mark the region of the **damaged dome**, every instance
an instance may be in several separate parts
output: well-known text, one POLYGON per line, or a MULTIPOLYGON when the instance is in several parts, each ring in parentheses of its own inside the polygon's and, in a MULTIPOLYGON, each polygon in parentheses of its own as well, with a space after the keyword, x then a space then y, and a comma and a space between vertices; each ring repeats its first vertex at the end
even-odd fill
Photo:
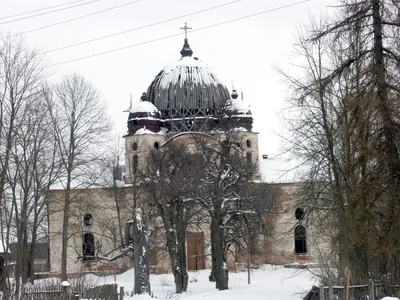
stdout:
POLYGON ((170 119, 180 119, 181 123, 170 124, 169 129, 175 132, 199 130, 209 130, 208 126, 203 127, 204 123, 199 120, 216 116, 222 106, 223 107, 230 98, 229 92, 225 85, 221 82, 211 68, 196 58, 192 58, 192 51, 186 39, 181 52, 182 57, 177 61, 167 66, 160 71, 150 85, 147 91, 148 99, 159 110, 162 119, 166 120, 170 119))

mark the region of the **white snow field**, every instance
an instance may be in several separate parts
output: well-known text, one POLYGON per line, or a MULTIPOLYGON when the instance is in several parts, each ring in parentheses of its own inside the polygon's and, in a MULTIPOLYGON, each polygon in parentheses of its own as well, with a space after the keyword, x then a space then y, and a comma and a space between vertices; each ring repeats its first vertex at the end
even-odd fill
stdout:
MULTIPOLYGON (((258 300, 281 300, 302 299, 316 282, 310 271, 304 270, 294 269, 277 266, 264 265, 259 269, 252 270, 251 275, 251 284, 249 285, 247 281, 247 272, 229 273, 229 290, 223 291, 219 291, 215 289, 215 283, 209 282, 208 277, 211 270, 204 270, 197 272, 189 272, 189 284, 188 291, 180 295, 174 294, 175 288, 172 274, 156 275, 151 275, 151 287, 153 295, 159 299, 175 299, 196 300, 200 299, 215 300, 237 300, 241 299, 258 300)), ((132 292, 134 279, 134 271, 133 269, 116 276, 116 281, 119 286, 123 286, 128 293, 132 292)), ((86 282, 97 285, 108 283, 114 283, 114 276, 99 277, 92 275, 86 275, 86 282)), ((152 299, 148 296, 136 296, 133 297, 125 296, 124 299, 152 299)))

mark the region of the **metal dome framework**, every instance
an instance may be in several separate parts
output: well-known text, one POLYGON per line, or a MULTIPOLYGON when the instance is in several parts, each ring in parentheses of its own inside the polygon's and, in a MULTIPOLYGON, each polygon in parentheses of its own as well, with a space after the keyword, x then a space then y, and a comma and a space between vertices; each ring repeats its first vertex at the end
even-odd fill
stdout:
POLYGON ((190 131, 209 131, 215 128, 218 124, 220 112, 230 98, 230 93, 224 84, 220 82, 214 72, 206 65, 202 63, 196 58, 191 57, 193 52, 190 47, 186 38, 181 52, 182 58, 175 63, 164 68, 155 78, 150 85, 147 91, 148 100, 156 106, 160 113, 165 125, 170 131, 176 133, 190 131))

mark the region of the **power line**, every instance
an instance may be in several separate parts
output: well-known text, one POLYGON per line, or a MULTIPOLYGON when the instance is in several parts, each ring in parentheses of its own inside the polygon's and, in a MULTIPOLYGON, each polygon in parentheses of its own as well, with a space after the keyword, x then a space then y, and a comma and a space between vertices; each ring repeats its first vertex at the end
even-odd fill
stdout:
MULTIPOLYGON (((46 67, 51 67, 55 66, 69 63, 86 59, 103 55, 124 50, 127 49, 143 45, 175 37, 182 35, 180 34, 175 34, 143 42, 114 49, 85 56, 57 63, 48 66, 46 67)), ((191 32, 195 32, 222 25, 238 21, 256 16, 279 10, 305 3, 312 0, 305 0, 297 2, 291 4, 267 10, 252 14, 222 22, 191 30, 191 32)))
POLYGON ((142 29, 169 22, 185 17, 186 17, 198 14, 226 6, 239 2, 244 1, 242 0, 236 0, 230 2, 219 5, 201 10, 172 18, 145 25, 131 29, 104 36, 81 42, 57 48, 42 52, 39 54, 45 54, 70 48, 89 43, 116 36, 124 34, 142 29))
POLYGON ((130 5, 139 2, 144 1, 142 0, 135 0, 137 1, 133 1, 120 5, 101 10, 91 13, 77 17, 69 19, 55 23, 36 28, 32 29, 16 34, 9 36, 11 37, 28 33, 36 31, 41 30, 59 25, 70 22, 87 17, 91 16, 108 11, 116 9, 130 5))
POLYGON ((78 0, 76 1, 68 2, 52 6, 50 6, 38 9, 25 12, 12 15, 1 17, 0 16, 0 20, 10 18, 19 16, 23 15, 37 12, 49 9, 56 8, 62 6, 68 5, 84 1, 86 0, 78 0))
POLYGON ((20 18, 4 22, 1 22, 0 25, 11 23, 23 20, 40 16, 68 9, 85 5, 100 1, 101 0, 93 0, 85 3, 77 4, 66 7, 53 10, 46 12, 41 13, 33 15, 20 18))

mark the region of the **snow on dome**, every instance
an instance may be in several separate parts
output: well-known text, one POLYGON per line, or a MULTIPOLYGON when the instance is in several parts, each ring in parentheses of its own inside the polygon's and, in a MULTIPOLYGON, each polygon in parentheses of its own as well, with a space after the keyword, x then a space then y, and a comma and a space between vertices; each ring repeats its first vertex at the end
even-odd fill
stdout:
POLYGON ((199 82, 206 85, 212 85, 217 86, 218 84, 222 84, 217 78, 212 69, 212 68, 205 64, 201 60, 187 56, 186 56, 173 63, 168 65, 161 71, 164 75, 160 81, 160 85, 164 88, 167 88, 171 82, 179 83, 180 87, 187 81, 199 82), (188 72, 189 69, 192 72, 188 72))
POLYGON ((154 114, 158 113, 158 111, 157 109, 151 102, 147 101, 140 101, 142 102, 135 103, 130 110, 130 113, 139 113, 146 112, 150 114, 154 114))
POLYGON ((232 112, 236 113, 239 115, 251 115, 251 113, 250 106, 246 104, 242 101, 238 99, 230 99, 228 102, 228 110, 232 112))
POLYGON ((164 67, 157 75, 149 87, 147 93, 149 101, 153 103, 157 108, 170 116, 174 118, 174 111, 183 109, 183 108, 192 110, 197 109, 203 110, 210 114, 216 109, 224 104, 230 97, 229 92, 225 85, 221 82, 211 68, 196 58, 189 56, 184 56, 177 61, 164 67))

